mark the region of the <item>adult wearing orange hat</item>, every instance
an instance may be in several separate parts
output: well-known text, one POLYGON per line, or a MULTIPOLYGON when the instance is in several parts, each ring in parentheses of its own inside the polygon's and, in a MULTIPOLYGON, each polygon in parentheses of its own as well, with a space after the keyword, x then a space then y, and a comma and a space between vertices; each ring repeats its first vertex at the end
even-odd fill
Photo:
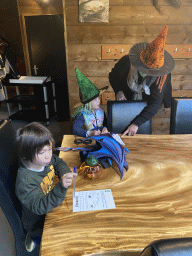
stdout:
POLYGON ((132 46, 128 55, 123 56, 115 65, 111 72, 109 74, 109 81, 116 95, 116 100, 126 100, 130 101, 135 100, 143 100, 147 101, 147 105, 135 119, 131 123, 121 137, 125 135, 134 135, 137 133, 138 127, 154 116, 160 108, 162 103, 164 103, 164 107, 167 108, 171 107, 172 88, 171 81, 171 72, 175 65, 174 59, 168 52, 164 50, 165 42, 168 28, 166 25, 157 37, 150 43, 139 43, 132 46))

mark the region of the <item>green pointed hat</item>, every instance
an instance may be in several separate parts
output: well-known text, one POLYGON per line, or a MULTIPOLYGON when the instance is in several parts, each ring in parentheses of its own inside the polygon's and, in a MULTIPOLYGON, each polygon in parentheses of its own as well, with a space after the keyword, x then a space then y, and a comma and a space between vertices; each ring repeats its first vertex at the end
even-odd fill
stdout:
POLYGON ((76 68, 76 74, 77 80, 79 87, 79 91, 80 101, 84 104, 88 103, 89 102, 98 97, 100 92, 94 84, 76 68))
POLYGON ((98 160, 98 159, 91 155, 90 157, 86 159, 86 164, 90 165, 88 166, 93 166, 97 165, 99 161, 98 160))

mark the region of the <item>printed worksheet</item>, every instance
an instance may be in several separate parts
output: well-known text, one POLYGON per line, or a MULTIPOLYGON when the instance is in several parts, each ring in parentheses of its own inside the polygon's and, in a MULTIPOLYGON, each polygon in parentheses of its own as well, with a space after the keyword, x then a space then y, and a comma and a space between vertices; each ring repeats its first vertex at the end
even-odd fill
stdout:
POLYGON ((105 190, 97 190, 85 191, 81 191, 75 192, 75 195, 73 195, 73 212, 89 211, 98 210, 111 209, 116 208, 115 205, 112 194, 111 189, 107 189, 105 190))

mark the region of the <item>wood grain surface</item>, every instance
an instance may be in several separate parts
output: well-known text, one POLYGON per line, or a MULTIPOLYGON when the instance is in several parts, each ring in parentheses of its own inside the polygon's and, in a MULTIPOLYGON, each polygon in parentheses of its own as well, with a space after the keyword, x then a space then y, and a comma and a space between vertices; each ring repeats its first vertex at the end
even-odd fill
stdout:
MULTIPOLYGON (((131 154, 126 156, 129 168, 122 180, 114 168, 105 169, 102 177, 97 180, 90 181, 77 177, 76 184, 76 191, 80 191, 102 189, 111 189, 115 203, 116 209, 74 213, 72 207, 72 197, 73 185, 69 189, 67 195, 62 205, 52 210, 46 217, 41 247, 41 256, 56 255, 91 255, 95 253, 99 255, 104 255, 104 252, 137 251, 142 250, 146 245, 155 240, 163 238, 184 237, 192 236, 192 230, 191 226, 192 216, 192 148, 192 135, 138 135, 123 139, 131 154)), ((79 151, 60 152, 60 157, 64 159, 72 170, 75 165, 80 166, 79 151)), ((74 135, 65 135, 63 141, 62 146, 75 146, 73 143, 74 139, 74 135)))

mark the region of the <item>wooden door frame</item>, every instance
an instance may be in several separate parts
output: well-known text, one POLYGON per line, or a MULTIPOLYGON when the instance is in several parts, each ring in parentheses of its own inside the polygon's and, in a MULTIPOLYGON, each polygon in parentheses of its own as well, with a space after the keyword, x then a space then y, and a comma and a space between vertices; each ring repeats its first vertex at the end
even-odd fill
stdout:
MULTIPOLYGON (((29 16, 46 15, 54 15, 63 14, 64 24, 64 41, 66 57, 66 69, 68 69, 68 54, 67 35, 66 17, 66 13, 65 0, 62 0, 63 8, 59 14, 60 11, 53 11, 55 12, 48 10, 46 13, 45 10, 42 10, 34 7, 28 11, 22 9, 24 8, 20 8, 19 1, 20 0, 17 0, 17 2, 19 13, 19 19, 20 23, 21 35, 23 47, 24 59, 26 68, 26 72, 27 76, 31 76, 31 69, 29 53, 27 35, 26 30, 25 17, 29 16)), ((68 76, 67 79, 68 81, 68 76)))
MULTIPOLYGON (((21 15, 21 23, 22 39, 23 47, 24 57, 26 69, 26 74, 29 76, 31 76, 31 67, 30 62, 29 51, 28 46, 27 35, 26 30, 25 19, 26 15, 21 15)), ((31 16, 33 16, 32 14, 31 16)))

